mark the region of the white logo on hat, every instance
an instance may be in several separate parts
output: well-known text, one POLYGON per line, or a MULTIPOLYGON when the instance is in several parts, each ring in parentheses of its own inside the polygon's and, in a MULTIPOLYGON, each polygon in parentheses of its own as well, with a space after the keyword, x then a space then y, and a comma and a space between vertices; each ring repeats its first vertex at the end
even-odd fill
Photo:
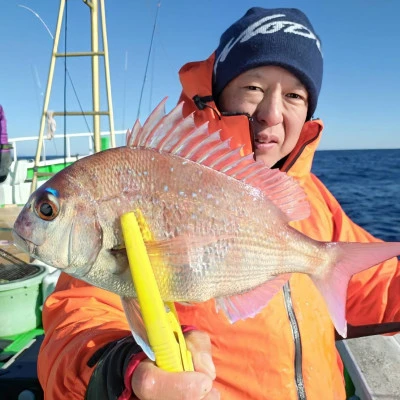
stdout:
POLYGON ((249 40, 253 37, 259 34, 271 34, 282 30, 286 33, 295 34, 314 40, 318 49, 322 56, 320 41, 313 32, 303 25, 292 21, 274 21, 267 23, 265 23, 273 19, 284 17, 287 16, 284 14, 278 14, 266 17, 265 17, 255 22, 243 31, 236 39, 232 38, 225 46, 217 59, 216 59, 214 67, 214 76, 215 76, 217 68, 220 62, 224 62, 226 58, 234 46, 238 43, 243 43, 249 40))

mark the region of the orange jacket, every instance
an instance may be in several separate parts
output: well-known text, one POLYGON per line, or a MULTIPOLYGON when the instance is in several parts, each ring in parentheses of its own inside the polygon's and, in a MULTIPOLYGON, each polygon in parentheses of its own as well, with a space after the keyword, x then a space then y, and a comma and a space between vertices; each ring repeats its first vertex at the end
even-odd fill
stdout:
MULTIPOLYGON (((273 298, 267 307, 255 317, 231 325, 224 316, 215 312, 214 302, 210 301, 190 307, 178 306, 181 323, 191 325, 209 333, 213 344, 213 358, 216 364, 217 376, 215 384, 224 399, 299 399, 304 391, 308 399, 345 399, 342 365, 335 347, 333 326, 322 298, 308 276, 294 273, 289 282, 281 292, 273 298)), ((46 334, 38 360, 39 378, 48 399, 83 399, 93 369, 86 364, 94 352, 111 341, 129 335, 129 330, 118 296, 62 274, 55 291, 47 300, 43 310, 43 322, 46 334)), ((292 223, 294 227, 315 239, 327 241, 378 241, 348 218, 335 199, 320 181, 310 172, 313 158, 323 127, 320 121, 306 122, 296 147, 287 159, 281 169, 296 177, 308 195, 312 211, 308 219, 292 223)), ((353 277, 348 289, 347 318, 350 324, 356 325, 400 320, 400 270, 397 259, 392 259, 353 277)), ((245 151, 250 151, 248 118, 241 116, 220 118, 209 106, 199 111, 191 100, 195 95, 206 96, 212 94, 210 85, 213 56, 203 62, 186 64, 180 72, 183 91, 181 99, 186 101, 184 108, 185 115, 195 110, 196 123, 209 120, 211 130, 222 129, 224 137, 233 136, 236 143, 246 144, 245 151)), ((216 108, 213 102, 206 104, 216 108)))

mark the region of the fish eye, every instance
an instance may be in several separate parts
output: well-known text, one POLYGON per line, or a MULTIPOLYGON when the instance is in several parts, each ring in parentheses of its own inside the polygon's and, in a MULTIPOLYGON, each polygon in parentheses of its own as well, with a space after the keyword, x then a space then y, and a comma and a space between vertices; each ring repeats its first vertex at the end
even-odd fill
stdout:
POLYGON ((59 212, 59 203, 56 197, 49 193, 45 193, 41 198, 36 201, 34 206, 36 214, 43 220, 50 221, 56 218, 59 212))

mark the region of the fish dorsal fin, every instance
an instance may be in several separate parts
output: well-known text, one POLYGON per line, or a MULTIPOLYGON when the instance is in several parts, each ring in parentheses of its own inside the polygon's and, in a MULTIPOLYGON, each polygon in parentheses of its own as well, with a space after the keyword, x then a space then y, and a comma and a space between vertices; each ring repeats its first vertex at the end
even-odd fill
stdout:
POLYGON ((242 148, 231 149, 230 140, 222 140, 219 131, 210 133, 207 123, 196 128, 193 115, 183 118, 183 102, 179 104, 169 113, 165 114, 166 97, 150 115, 142 127, 137 122, 128 134, 127 145, 133 148, 151 148, 163 153, 169 153, 198 163, 230 176, 262 191, 279 209, 285 213, 289 221, 301 219, 308 217, 310 212, 309 204, 303 190, 297 182, 291 177, 277 169, 269 169, 262 161, 255 161, 252 154, 242 157, 241 152, 242 148))
POLYGON ((126 143, 128 147, 132 147, 133 145, 132 141, 138 136, 138 134, 142 127, 138 119, 136 121, 132 129, 127 131, 126 139, 126 143))

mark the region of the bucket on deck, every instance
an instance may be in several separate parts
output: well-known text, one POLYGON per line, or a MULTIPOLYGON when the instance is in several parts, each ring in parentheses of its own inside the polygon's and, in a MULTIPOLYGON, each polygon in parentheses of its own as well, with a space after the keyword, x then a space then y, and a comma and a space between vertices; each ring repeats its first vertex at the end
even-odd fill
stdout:
MULTIPOLYGON (((6 337, 20 334, 36 328, 41 325, 41 316, 42 296, 41 283, 47 272, 46 268, 40 265, 24 263, 21 259, 21 263, 0 264, 0 337, 6 337)), ((1 257, 8 257, 10 254, 3 255, 1 252, 1 257)))

